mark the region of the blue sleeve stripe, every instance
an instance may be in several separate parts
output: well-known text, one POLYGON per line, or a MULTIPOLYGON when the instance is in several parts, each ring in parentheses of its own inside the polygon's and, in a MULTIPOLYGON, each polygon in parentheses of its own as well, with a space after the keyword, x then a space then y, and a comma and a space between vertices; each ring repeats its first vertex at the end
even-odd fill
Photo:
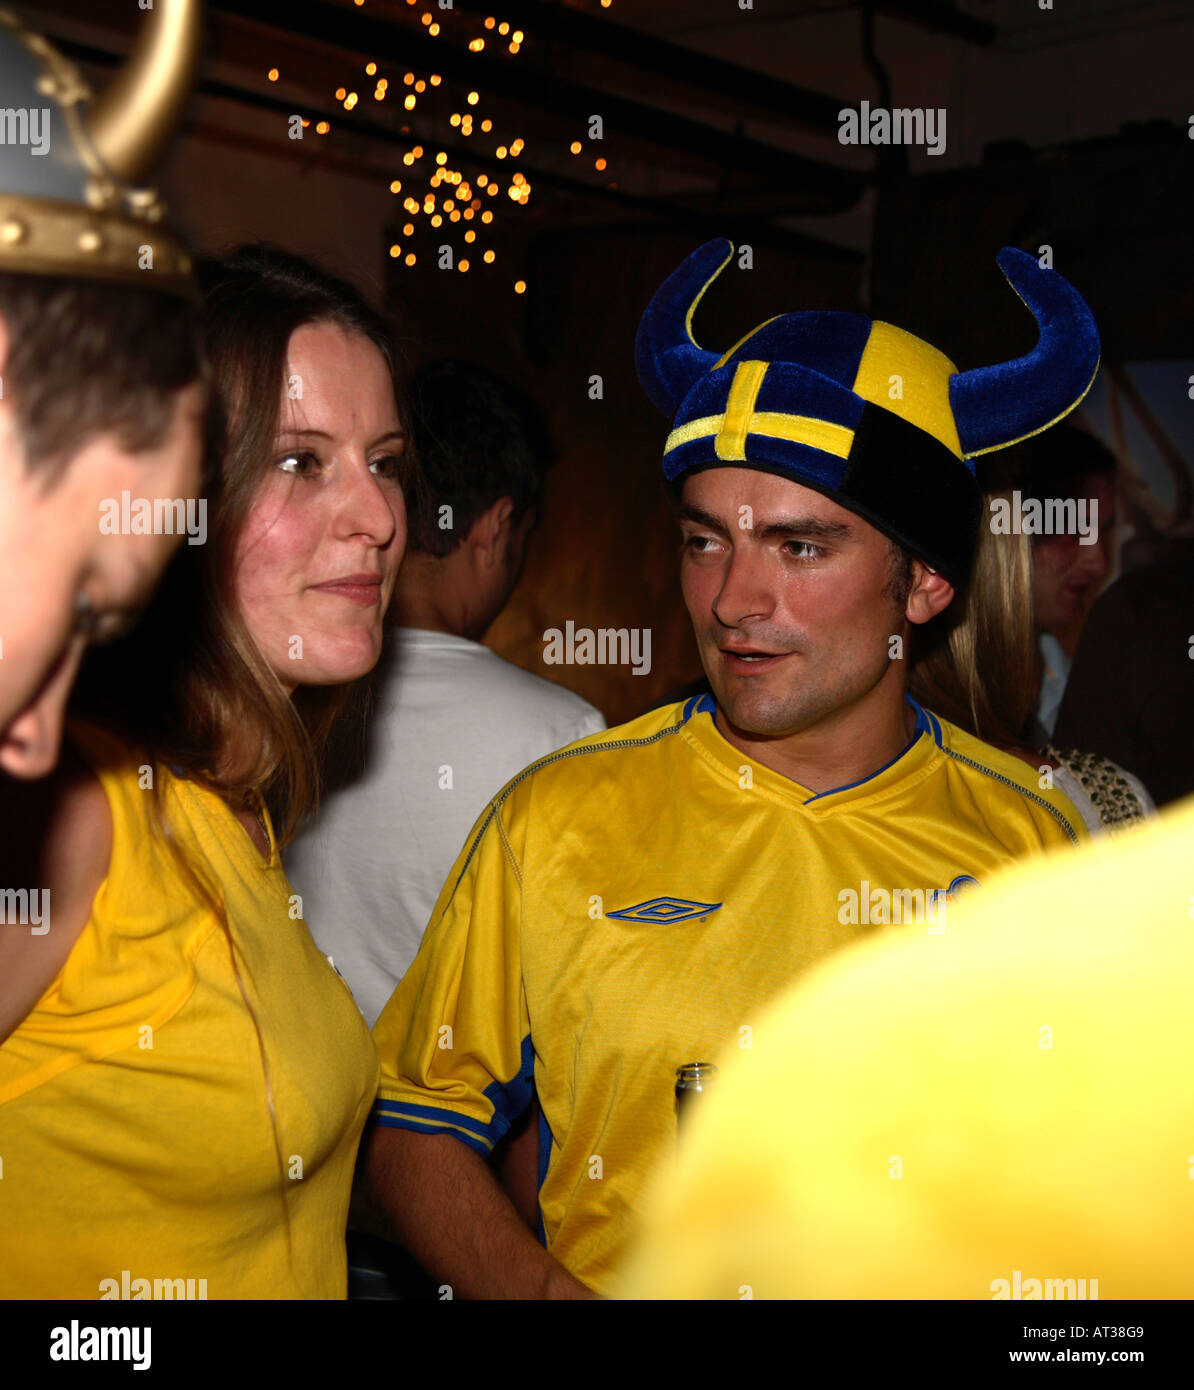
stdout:
POLYGON ((494 1117, 488 1132, 495 1136, 495 1140, 503 1137, 510 1127, 526 1109, 533 1097, 534 1075, 534 1049, 529 1032, 522 1041, 519 1067, 515 1076, 508 1082, 494 1081, 483 1093, 485 1099, 494 1107, 494 1117))
POLYGON ((377 1114, 376 1121, 379 1125, 402 1129, 412 1132, 436 1135, 445 1135, 455 1138, 487 1160, 491 1157, 491 1148, 487 1142, 448 1125, 434 1125, 377 1114))
POLYGON ((376 1102, 375 1108, 379 1122, 396 1121, 407 1118, 436 1122, 466 1130, 492 1143, 493 1126, 445 1107, 433 1107, 382 1099, 376 1102))

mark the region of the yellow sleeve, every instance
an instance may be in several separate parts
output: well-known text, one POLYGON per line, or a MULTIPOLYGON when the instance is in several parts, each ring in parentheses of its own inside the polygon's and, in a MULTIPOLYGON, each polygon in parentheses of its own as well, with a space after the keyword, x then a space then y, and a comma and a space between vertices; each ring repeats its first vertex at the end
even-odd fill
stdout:
POLYGON ((491 804, 474 827, 442 891, 418 954, 375 1025, 374 1036, 381 1060, 381 1077, 374 1119, 381 1124, 429 1134, 448 1133, 486 1157, 530 1102, 533 1082, 533 1053, 521 964, 521 870, 502 819, 501 799, 491 804))

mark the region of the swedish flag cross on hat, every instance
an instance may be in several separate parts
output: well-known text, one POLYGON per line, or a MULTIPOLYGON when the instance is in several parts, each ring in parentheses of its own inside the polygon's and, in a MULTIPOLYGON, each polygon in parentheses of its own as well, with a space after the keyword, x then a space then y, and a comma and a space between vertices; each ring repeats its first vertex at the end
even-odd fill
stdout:
POLYGON ((764 322, 723 355, 701 348, 692 333, 692 317, 701 297, 733 257, 732 244, 719 238, 700 247, 664 282, 641 319, 636 346, 637 375, 651 399, 674 422, 664 450, 664 477, 676 486, 689 474, 716 467, 747 467, 777 474, 831 496, 961 587, 969 572, 982 504, 971 459, 1038 433, 1067 415, 1085 396, 1098 370, 1100 347, 1093 316, 1081 296, 1062 276, 1016 248, 1003 248, 996 263, 1038 321, 1040 336, 1034 351, 1012 361, 961 372, 936 348, 900 328, 853 313, 816 311, 784 314, 764 322))

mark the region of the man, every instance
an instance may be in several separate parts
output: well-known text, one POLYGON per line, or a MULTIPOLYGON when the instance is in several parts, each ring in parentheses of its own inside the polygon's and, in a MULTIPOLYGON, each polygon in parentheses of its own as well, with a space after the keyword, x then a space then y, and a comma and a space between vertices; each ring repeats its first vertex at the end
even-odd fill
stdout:
POLYGON ((198 51, 198 6, 191 0, 166 0, 150 12, 126 71, 95 101, 78 71, 7 12, 0 13, 0 77, 11 134, 0 148, 0 558, 0 770, 21 777, 42 777, 56 762, 64 704, 87 641, 114 636, 144 602, 181 535, 103 525, 123 500, 191 502, 198 487, 205 390, 196 343, 190 261, 183 247, 160 227, 161 205, 141 184, 170 138, 193 77, 198 51))
POLYGON ((673 424, 663 459, 684 537, 682 585, 713 694, 652 713, 527 768, 488 808, 448 878, 419 956, 374 1029, 384 1069, 368 1163, 375 1197, 414 1254, 463 1296, 581 1297, 602 1291, 635 1224, 644 1178, 675 1143, 675 1071, 717 1053, 730 1038, 746 1049, 768 998, 817 959, 893 920, 941 931, 947 899, 1021 856, 1081 838, 1077 815, 1063 796, 1040 788, 1023 764, 963 734, 905 699, 902 653, 910 628, 942 611, 965 579, 977 527, 979 495, 965 457, 1030 433, 1071 409, 1093 379, 1099 347, 1088 309, 1061 277, 1019 252, 1003 251, 1000 266, 1043 325, 1037 350, 1016 362, 960 374, 937 350, 898 329, 851 314, 788 314, 767 322, 723 356, 699 348, 689 328, 696 303, 733 253, 716 241, 696 251, 657 293, 638 332, 638 375, 673 424), (541 1248, 518 1222, 483 1160, 528 1100, 533 1088, 542 1109, 540 1171, 541 1248))
POLYGON ((503 608, 519 577, 549 455, 547 439, 530 403, 492 373, 466 364, 445 361, 422 369, 411 383, 412 441, 427 487, 409 502, 409 544, 390 611, 394 623, 374 686, 375 709, 365 769, 331 794, 313 824, 291 848, 286 867, 317 941, 347 980, 371 1027, 415 956, 442 885, 479 813, 508 780, 535 759, 606 726, 600 713, 577 695, 508 663, 479 640, 503 608))

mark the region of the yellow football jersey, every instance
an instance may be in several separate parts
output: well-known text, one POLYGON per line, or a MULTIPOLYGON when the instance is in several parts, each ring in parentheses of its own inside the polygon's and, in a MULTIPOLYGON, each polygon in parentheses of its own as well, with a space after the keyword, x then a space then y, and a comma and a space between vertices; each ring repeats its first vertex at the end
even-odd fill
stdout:
POLYGON ((735 1055, 704 1102, 674 1168, 657 1174, 639 1242, 614 1291, 630 1298, 937 1298, 991 1300, 1189 1299, 1194 1296, 1194 1018, 1189 991, 1194 972, 1194 798, 1146 825, 1016 870, 988 891, 967 899, 940 940, 890 936, 830 963, 787 993, 757 1029, 752 1053, 735 1055))
POLYGON ((1059 792, 1039 790, 1029 768, 917 708, 916 732, 905 752, 866 781, 817 795, 747 758, 721 736, 707 695, 582 740, 526 769, 494 800, 475 826, 441 894, 419 954, 374 1028, 384 1070, 377 1109, 378 1122, 427 1133, 447 1133, 487 1155, 536 1090, 541 1107, 540 1206, 546 1247, 578 1278, 602 1292, 635 1221, 643 1181, 675 1143, 674 1082, 677 1067, 713 1057, 731 1039, 746 1047, 764 1006, 785 985, 822 957, 898 921, 903 931, 940 934, 953 896, 1021 857, 1084 837, 1077 811, 1059 792))
POLYGON ((268 865, 224 802, 212 792, 159 768, 170 825, 180 845, 221 888, 237 961, 234 969, 228 934, 186 881, 149 822, 150 792, 143 788, 136 757, 100 731, 75 725, 71 734, 104 786, 113 821, 112 859, 86 924, 58 977, 0 1050, 0 1298, 344 1298, 347 1279, 344 1235, 355 1153, 377 1086, 377 1055, 350 991, 315 945, 295 908, 274 844, 268 865), (258 1027, 236 982, 238 972, 258 1027))

